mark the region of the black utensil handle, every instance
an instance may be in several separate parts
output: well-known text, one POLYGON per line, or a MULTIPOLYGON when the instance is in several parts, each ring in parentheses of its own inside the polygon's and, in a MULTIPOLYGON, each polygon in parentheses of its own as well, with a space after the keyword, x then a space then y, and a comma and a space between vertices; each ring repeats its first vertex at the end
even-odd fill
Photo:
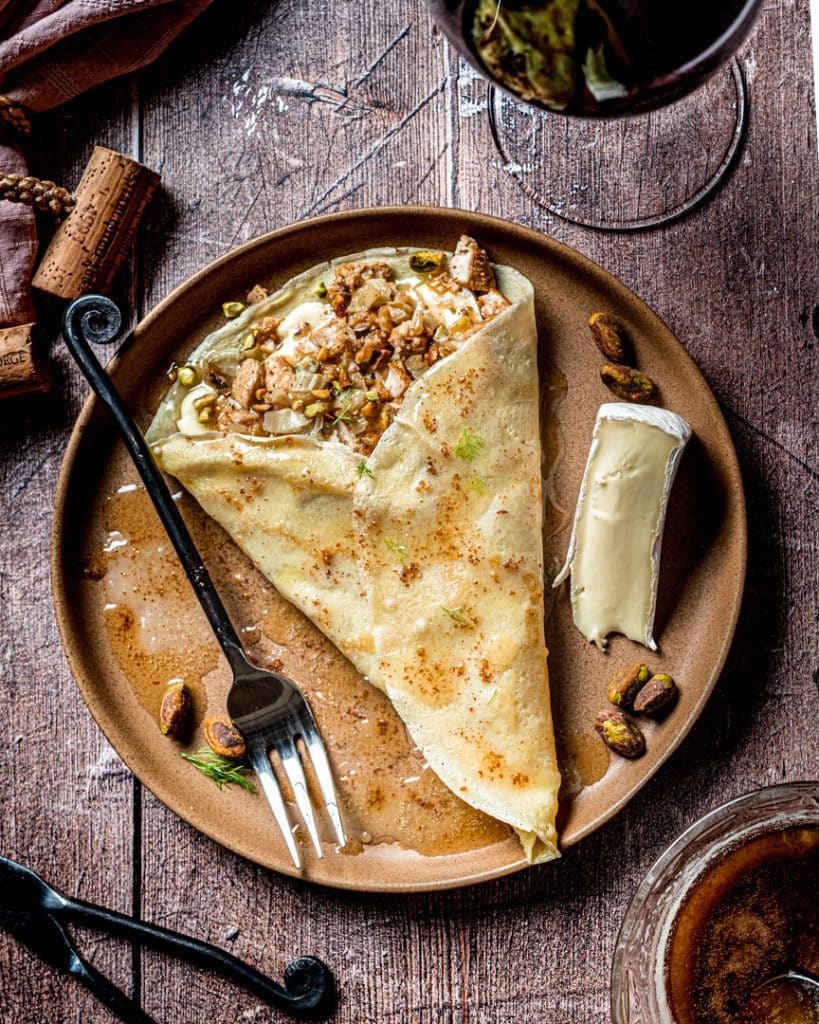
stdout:
POLYGON ((332 974, 323 962, 313 957, 302 957, 292 962, 285 971, 283 987, 235 957, 212 945, 155 925, 151 925, 84 901, 68 899, 66 906, 60 913, 80 923, 134 940, 202 967, 208 968, 237 983, 268 1003, 303 1019, 320 1019, 329 1015, 334 1006, 334 987, 332 974))
POLYGON ((248 665, 240 641, 166 484, 139 429, 129 413, 121 397, 90 347, 89 342, 109 343, 117 337, 122 324, 122 313, 113 301, 103 296, 89 295, 73 301, 63 313, 63 335, 66 346, 100 400, 113 418, 201 605, 220 644, 234 671, 248 665))
POLYGON ((139 1006, 113 985, 108 979, 89 964, 78 958, 77 959, 71 973, 87 987, 91 992, 123 1021, 127 1024, 156 1024, 155 1020, 142 1011, 139 1006))

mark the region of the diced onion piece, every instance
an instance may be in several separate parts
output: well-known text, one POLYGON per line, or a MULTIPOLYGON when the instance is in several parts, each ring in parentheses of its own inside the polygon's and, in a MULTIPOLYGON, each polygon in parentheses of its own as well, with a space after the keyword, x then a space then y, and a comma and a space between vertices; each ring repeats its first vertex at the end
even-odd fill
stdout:
POLYGON ((300 369, 296 371, 293 387, 293 391, 308 393, 314 390, 324 387, 327 381, 323 375, 300 369))
POLYGON ((396 399, 400 398, 412 380, 411 376, 401 363, 394 362, 389 362, 383 374, 379 370, 377 373, 391 398, 396 399))
POLYGON ((290 406, 291 398, 288 392, 279 388, 275 388, 267 392, 267 401, 276 406, 290 406))
POLYGON ((343 421, 339 421, 335 426, 339 440, 346 444, 351 445, 355 440, 356 435, 350 430, 348 424, 343 421))
POLYGON ((391 300, 391 291, 387 282, 379 278, 372 278, 364 283, 353 295, 347 307, 349 313, 358 312, 376 308, 391 300))
POLYGON ((351 432, 355 435, 359 435, 363 433, 368 429, 369 425, 366 419, 355 417, 349 424, 351 432))
POLYGON ((416 354, 407 358, 405 362, 405 366, 414 379, 416 379, 423 375, 427 368, 423 356, 416 354))
POLYGON ((354 389, 346 393, 344 402, 346 409, 350 412, 358 412, 367 401, 366 393, 358 389, 354 389))
POLYGON ((278 436, 304 432, 311 426, 311 420, 302 413, 291 409, 275 409, 265 413, 263 420, 263 426, 266 432, 278 436))

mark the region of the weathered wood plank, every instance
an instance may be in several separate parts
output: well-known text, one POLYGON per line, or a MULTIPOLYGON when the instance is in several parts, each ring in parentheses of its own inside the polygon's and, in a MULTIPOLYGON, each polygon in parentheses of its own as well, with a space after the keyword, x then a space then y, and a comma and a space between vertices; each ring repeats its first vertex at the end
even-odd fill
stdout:
MULTIPOLYGON (((93 722, 70 675, 61 647, 51 605, 48 558, 53 493, 68 435, 88 389, 63 351, 55 350, 56 380, 52 395, 14 400, 0 404, 0 492, 5 523, 0 539, 0 674, 8 736, 0 760, 6 799, 0 822, 0 851, 28 865, 64 891, 128 912, 132 910, 133 794, 136 783, 93 722)), ((75 185, 97 139, 129 152, 132 133, 131 89, 126 82, 37 122, 30 148, 33 173, 75 185)), ((106 1012, 81 986, 46 966, 15 943, 0 934, 0 1020, 12 1024, 40 1024, 44 1021, 90 1021, 106 1019, 106 1012)), ((100 969, 128 992, 134 982, 129 948, 84 932, 81 945, 100 969)))

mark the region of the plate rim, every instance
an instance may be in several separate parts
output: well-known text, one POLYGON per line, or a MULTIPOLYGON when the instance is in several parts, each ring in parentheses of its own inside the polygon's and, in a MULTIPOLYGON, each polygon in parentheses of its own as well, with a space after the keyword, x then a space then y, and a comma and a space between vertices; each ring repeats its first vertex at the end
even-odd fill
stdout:
MULTIPOLYGON (((625 293, 647 317, 659 323, 712 399, 717 427, 722 435, 720 447, 731 484, 735 484, 736 516, 740 561, 729 621, 707 683, 689 713, 655 763, 602 814, 577 831, 560 850, 568 849, 608 823, 647 785, 688 736, 716 687, 732 647, 744 597, 748 557, 747 505, 741 469, 736 449, 719 401, 688 350, 653 308, 610 271, 568 244, 526 225, 490 214, 453 207, 414 204, 406 206, 391 205, 351 209, 300 220, 254 237, 210 262, 177 285, 132 328, 129 346, 190 289, 252 250, 286 240, 303 231, 311 231, 339 221, 368 222, 388 217, 410 219, 417 215, 436 215, 445 220, 488 224, 497 232, 508 234, 536 248, 551 250, 584 273, 602 280, 612 291, 625 293)), ((276 866, 251 858, 238 842, 214 836, 195 808, 183 807, 181 802, 160 795, 132 762, 140 760, 134 751, 124 755, 108 738, 107 719, 85 677, 70 626, 68 585, 62 557, 67 498, 81 443, 99 401, 92 392, 87 396, 69 436, 56 483, 49 551, 51 597, 61 642, 73 678, 88 711, 106 739, 134 776, 172 813, 217 844, 264 868, 320 887, 366 893, 412 893, 440 891, 470 886, 506 876, 532 866, 523 858, 461 877, 417 882, 363 884, 343 878, 327 880, 308 877, 285 862, 276 866)), ((116 372, 121 357, 118 351, 106 366, 106 372, 116 372)))

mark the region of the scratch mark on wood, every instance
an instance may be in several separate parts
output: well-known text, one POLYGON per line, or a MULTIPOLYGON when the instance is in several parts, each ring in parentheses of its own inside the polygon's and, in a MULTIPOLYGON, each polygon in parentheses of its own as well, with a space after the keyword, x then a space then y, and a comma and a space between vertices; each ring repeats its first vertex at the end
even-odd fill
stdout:
POLYGON ((346 80, 342 85, 332 85, 322 81, 314 82, 288 76, 275 76, 257 86, 251 82, 252 69, 248 68, 231 86, 231 113, 234 118, 242 118, 247 134, 252 135, 256 132, 260 112, 275 102, 278 112, 284 114, 289 108, 284 98, 289 97, 304 100, 309 104, 320 103, 328 105, 336 112, 353 112, 370 111, 379 108, 379 103, 351 100, 346 80))
POLYGON ((323 209, 325 213, 336 209, 346 200, 361 190, 367 183, 364 179, 328 202, 323 209))
POLYGON ((33 466, 11 490, 9 499, 14 500, 19 497, 36 476, 39 474, 43 467, 57 450, 62 447, 64 442, 60 439, 49 446, 41 456, 36 461, 33 466))
MULTIPOLYGON (((443 57, 446 76, 445 107, 447 113, 445 150, 448 156, 448 162, 446 178, 447 184, 448 201, 450 206, 459 206, 458 200, 457 159, 455 140, 458 136, 458 128, 453 99, 453 76, 451 72, 453 65, 453 51, 447 39, 443 46, 443 57)), ((454 82, 457 89, 457 75, 454 82)), ((454 57, 455 64, 458 58, 454 57)))
MULTIPOLYGON (((430 177, 446 154, 451 154, 452 148, 452 140, 448 138, 435 156, 425 172, 418 180, 416 184, 416 189, 420 191, 421 188, 430 177)), ((457 205, 456 198, 456 194, 450 185, 450 194, 449 198, 451 206, 457 205)), ((450 156, 450 164, 454 163, 454 159, 450 156)))
POLYGON ((387 46, 353 81, 352 85, 357 86, 364 82, 382 62, 385 58, 410 32, 410 25, 405 25, 397 34, 387 46))
POLYGON ((804 460, 779 441, 758 427, 741 414, 737 412, 723 402, 719 402, 722 408, 758 436, 768 442, 786 455, 803 469, 815 480, 819 480, 819 473, 804 460))
POLYGON ((344 183, 356 170, 382 150, 393 137, 397 134, 440 93, 444 90, 446 83, 446 78, 440 82, 405 115, 359 157, 333 180, 312 203, 299 214, 300 218, 309 216, 316 211, 338 186, 344 183))

